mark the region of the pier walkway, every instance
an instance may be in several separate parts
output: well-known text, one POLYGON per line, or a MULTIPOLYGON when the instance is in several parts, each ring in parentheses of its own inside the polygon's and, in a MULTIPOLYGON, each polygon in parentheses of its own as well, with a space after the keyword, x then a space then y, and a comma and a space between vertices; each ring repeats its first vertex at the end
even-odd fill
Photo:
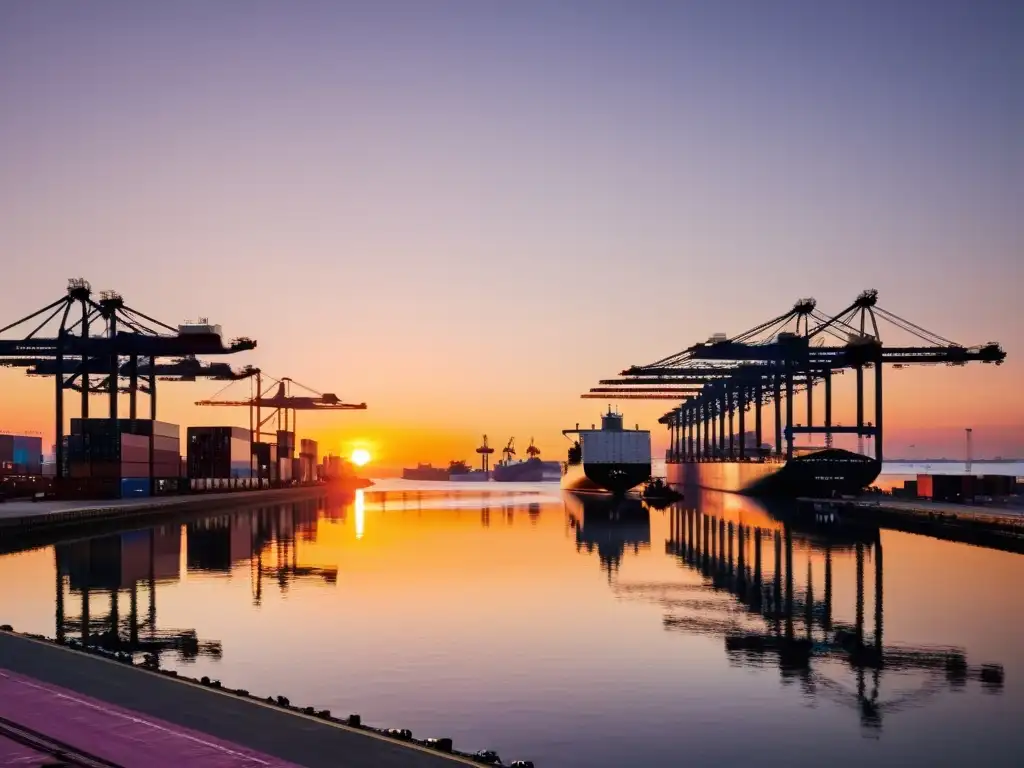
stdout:
POLYGON ((157 768, 186 765, 201 768, 399 768, 441 768, 473 762, 304 715, 293 713, 250 699, 132 668, 123 664, 0 631, 0 759, 22 759, 27 766, 53 764, 44 760, 33 761, 33 754, 43 754, 38 744, 59 744, 72 753, 84 754, 83 761, 69 764, 157 768))

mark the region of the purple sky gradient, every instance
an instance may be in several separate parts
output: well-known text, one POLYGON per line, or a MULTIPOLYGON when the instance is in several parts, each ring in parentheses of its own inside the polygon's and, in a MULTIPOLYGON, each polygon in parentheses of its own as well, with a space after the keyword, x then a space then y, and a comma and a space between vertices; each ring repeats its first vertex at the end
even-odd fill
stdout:
MULTIPOLYGON (((969 374, 974 385, 995 387, 1012 422, 1024 424, 1024 408, 1005 383, 1022 380, 1024 136, 1024 4, 1011 2, 588 2, 183 2, 7 3, 0 7, 0 249, 7 278, 0 282, 1 320, 10 321, 60 295, 66 277, 81 275, 169 322, 207 314, 231 334, 258 337, 260 349, 242 361, 371 404, 364 427, 410 419, 474 433, 506 427, 493 413, 551 443, 562 425, 586 420, 599 404, 576 401, 576 394, 629 364, 650 362, 718 331, 735 333, 780 313, 801 296, 814 295, 824 311, 840 309, 863 288, 879 288, 881 305, 965 344, 1000 340, 1011 355, 1006 367, 969 374)), ((203 384, 165 401, 181 421, 196 421, 184 404, 210 392, 203 384)), ((930 377, 937 415, 951 372, 930 377)), ((983 418, 967 401, 953 419, 983 418)), ((645 418, 664 407, 636 407, 645 418)))

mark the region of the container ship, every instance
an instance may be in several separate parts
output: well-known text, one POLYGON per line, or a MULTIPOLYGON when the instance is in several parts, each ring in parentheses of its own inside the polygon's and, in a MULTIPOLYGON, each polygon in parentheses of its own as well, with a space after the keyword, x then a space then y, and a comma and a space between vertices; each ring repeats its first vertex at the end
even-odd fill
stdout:
POLYGON ((503 459, 496 463, 493 470, 493 479, 498 482, 540 482, 544 480, 544 473, 545 463, 539 459, 540 451, 534 444, 532 439, 527 451, 528 458, 524 460, 515 460, 514 456, 516 455, 513 436, 502 451, 503 459))
POLYGON ((880 462, 865 455, 838 448, 795 449, 793 458, 768 456, 742 461, 737 460, 671 461, 667 462, 667 474, 669 485, 679 487, 692 487, 764 497, 793 498, 800 496, 826 498, 857 494, 874 482, 881 470, 880 462))
POLYGON ((568 459, 563 468, 561 483, 563 489, 576 492, 607 492, 617 495, 622 495, 649 479, 651 475, 651 452, 650 431, 637 429, 624 430, 622 415, 610 409, 601 418, 601 429, 580 430, 578 423, 575 429, 562 431, 565 436, 575 435, 576 439, 568 453, 568 459))
POLYGON ((489 472, 481 470, 473 470, 463 461, 450 461, 448 468, 435 467, 431 464, 419 464, 414 468, 404 468, 402 478, 407 480, 428 481, 481 482, 489 480, 489 472))

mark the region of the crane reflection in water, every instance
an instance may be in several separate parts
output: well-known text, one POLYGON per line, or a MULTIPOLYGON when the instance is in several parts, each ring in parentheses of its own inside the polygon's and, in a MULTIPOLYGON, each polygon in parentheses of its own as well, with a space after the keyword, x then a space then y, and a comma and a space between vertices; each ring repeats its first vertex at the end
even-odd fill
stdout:
POLYGON ((616 596, 655 603, 664 609, 663 625, 665 630, 721 638, 731 666, 762 668, 778 667, 784 685, 798 683, 805 697, 830 700, 856 711, 866 734, 880 734, 885 717, 974 683, 987 693, 1002 693, 1005 675, 1001 664, 971 664, 964 649, 950 646, 886 643, 884 633, 884 556, 881 533, 877 528, 836 523, 832 519, 800 516, 788 505, 766 507, 752 499, 726 494, 701 494, 695 502, 682 502, 667 509, 669 533, 664 552, 701 581, 627 584, 616 578, 625 548, 639 549, 649 544, 649 527, 639 500, 623 508, 630 513, 614 520, 600 502, 577 498, 567 502, 570 524, 576 531, 577 549, 596 550, 616 596), (854 580, 853 621, 840 620, 833 595, 836 575, 854 580), (794 548, 806 562, 803 568, 794 564, 794 548), (910 682, 911 690, 894 690, 910 682))
POLYGON ((145 653, 157 658, 171 652, 185 663, 205 655, 219 660, 223 653, 220 641, 200 639, 194 629, 159 628, 157 610, 159 587, 182 580, 182 549, 186 572, 223 578, 248 565, 254 605, 262 604, 265 580, 272 580, 284 595, 295 581, 304 580, 331 586, 337 583, 338 568, 298 564, 300 543, 316 541, 318 518, 343 519, 352 500, 330 505, 321 500, 263 507, 142 530, 55 544, 56 569, 55 608, 56 639, 60 642, 76 639, 85 645, 129 653, 145 653), (127 592, 127 612, 123 603, 127 592))
POLYGON ((194 629, 159 628, 157 621, 157 599, 158 585, 180 581, 181 525, 93 538, 55 545, 56 564, 56 639, 61 643, 78 638, 83 645, 121 652, 150 654, 157 658, 172 651, 185 663, 201 655, 219 658, 223 652, 219 641, 200 640, 194 629), (78 614, 69 609, 68 598, 73 595, 78 596, 78 614), (140 611, 140 589, 146 601, 145 612, 140 611), (124 612, 123 593, 128 593, 128 611, 124 612))

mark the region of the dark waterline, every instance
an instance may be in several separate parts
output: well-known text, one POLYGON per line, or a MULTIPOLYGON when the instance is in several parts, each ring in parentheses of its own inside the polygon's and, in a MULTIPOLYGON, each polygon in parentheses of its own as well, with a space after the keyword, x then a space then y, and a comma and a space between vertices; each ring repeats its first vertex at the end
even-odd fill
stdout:
POLYGON ((452 736, 460 748, 495 748, 507 759, 525 756, 541 766, 703 765, 751 762, 774 765, 1018 764, 1024 752, 1021 688, 1024 557, 905 534, 861 528, 815 530, 737 496, 706 495, 661 512, 629 504, 618 521, 547 484, 458 489, 390 480, 349 500, 255 509, 76 541, 0 558, 0 621, 23 631, 81 637, 84 608, 93 634, 140 648, 161 649, 164 666, 341 713, 359 712, 368 723, 411 728, 416 735, 452 736))

